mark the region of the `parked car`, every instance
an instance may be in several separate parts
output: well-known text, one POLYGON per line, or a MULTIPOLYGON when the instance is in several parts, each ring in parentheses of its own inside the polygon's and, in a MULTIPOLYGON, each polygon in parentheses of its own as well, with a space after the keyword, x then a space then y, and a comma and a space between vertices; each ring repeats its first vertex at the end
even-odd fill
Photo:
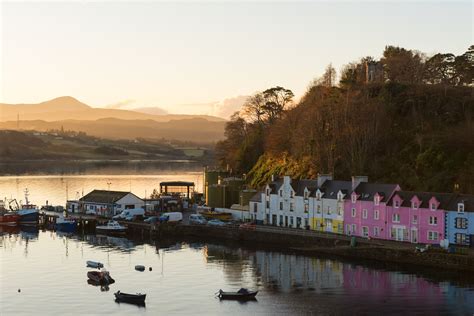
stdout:
POLYGON ((250 223, 246 223, 239 225, 239 229, 246 230, 255 230, 256 228, 256 227, 255 223, 249 222, 250 223))
POLYGON ((159 221, 162 222, 181 222, 183 218, 183 217, 181 212, 170 212, 162 214, 159 218, 159 221))
POLYGON ((85 214, 88 215, 97 215, 97 214, 96 210, 89 209, 87 210, 86 210, 85 214))
POLYGON ((207 222, 207 225, 212 226, 225 226, 226 224, 226 223, 218 219, 212 219, 207 222))
POLYGON ((147 218, 143 221, 146 223, 154 224, 159 221, 159 217, 157 216, 151 216, 147 218))
POLYGON ((204 225, 208 222, 207 221, 202 215, 198 214, 191 214, 189 218, 189 223, 192 224, 204 225))
POLYGON ((125 220, 130 220, 128 221, 135 219, 135 218, 140 216, 144 216, 145 212, 144 209, 140 208, 136 209, 126 209, 119 214, 114 216, 113 215, 113 219, 118 220, 122 219, 125 220))

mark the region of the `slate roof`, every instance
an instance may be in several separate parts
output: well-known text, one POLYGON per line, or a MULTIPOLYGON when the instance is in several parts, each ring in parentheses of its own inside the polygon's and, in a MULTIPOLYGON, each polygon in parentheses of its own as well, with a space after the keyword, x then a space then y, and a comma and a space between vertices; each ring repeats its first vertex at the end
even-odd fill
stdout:
POLYGON ((296 196, 304 196, 304 191, 306 187, 310 191, 310 195, 314 195, 313 194, 317 189, 317 180, 309 179, 302 179, 300 180, 292 180, 291 184, 293 188, 296 193, 296 196))
POLYGON ((261 202, 261 196, 263 192, 261 191, 259 191, 253 195, 250 199, 249 201, 252 202, 261 202))
POLYGON ((83 202, 102 203, 108 204, 109 203, 114 203, 129 194, 131 192, 117 191, 97 190, 93 190, 93 191, 89 193, 81 198, 79 200, 83 202))
POLYGON ((276 191, 281 187, 283 183, 283 179, 278 179, 268 184, 271 189, 271 194, 275 194, 279 193, 276 191))
POLYGON ((320 189, 325 194, 321 196, 323 197, 321 198, 331 199, 337 199, 337 193, 340 191, 346 195, 345 197, 346 199, 351 198, 347 196, 351 193, 352 186, 352 182, 351 181, 329 180, 325 180, 320 189))
POLYGON ((456 194, 451 200, 445 210, 453 211, 457 211, 458 207, 458 203, 464 203, 464 211, 467 212, 474 212, 474 195, 464 194, 456 194))
POLYGON ((396 184, 382 184, 374 183, 362 182, 354 190, 359 196, 358 200, 366 201, 370 201, 374 199, 375 194, 377 193, 382 196, 381 201, 386 202, 390 198, 392 194, 396 189, 398 185, 396 184))
MULTIPOLYGON (((449 193, 426 192, 408 191, 398 191, 393 195, 399 195, 402 200, 403 200, 401 206, 404 207, 411 207, 411 199, 416 195, 421 202, 421 204, 417 207, 422 208, 429 208, 429 201, 433 196, 441 203, 437 208, 445 210, 448 208, 451 201, 455 196, 455 194, 449 193)), ((389 200, 389 204, 392 204, 393 197, 389 200)), ((457 203, 456 208, 457 210, 457 203)))

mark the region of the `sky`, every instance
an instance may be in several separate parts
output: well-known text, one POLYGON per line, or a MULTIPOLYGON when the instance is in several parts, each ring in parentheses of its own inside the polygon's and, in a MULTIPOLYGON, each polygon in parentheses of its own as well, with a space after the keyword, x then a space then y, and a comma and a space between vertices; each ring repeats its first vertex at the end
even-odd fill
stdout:
POLYGON ((302 1, 251 1, 233 2, 224 0, 219 2, 197 1, 148 1, 136 3, 129 1, 111 1, 1 2, 0 7, 0 103, 35 103, 66 95, 72 96, 93 107, 159 107, 169 113, 209 114, 226 117, 240 106, 248 95, 278 85, 292 90, 298 98, 303 95, 310 81, 323 73, 329 62, 338 70, 345 64, 365 56, 380 57, 386 45, 395 45, 422 51, 430 55, 440 52, 463 53, 473 42, 473 2, 395 1, 302 1))

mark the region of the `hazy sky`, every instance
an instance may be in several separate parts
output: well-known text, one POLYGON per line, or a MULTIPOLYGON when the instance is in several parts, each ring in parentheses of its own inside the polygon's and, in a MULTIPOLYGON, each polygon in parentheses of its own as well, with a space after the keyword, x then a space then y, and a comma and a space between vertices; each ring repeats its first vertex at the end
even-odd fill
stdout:
POLYGON ((159 106, 172 113, 199 113, 218 114, 226 106, 225 99, 235 106, 236 97, 248 95, 275 85, 280 85, 293 90, 298 97, 302 95, 311 79, 321 74, 331 61, 338 71, 343 64, 368 55, 379 57, 387 44, 420 50, 429 54, 440 52, 463 53, 473 41, 473 2, 411 2, 335 2, 309 1, 296 3, 281 1, 212 2, 198 1, 175 2, 151 1, 138 3, 121 1, 93 2, 83 1, 69 3, 64 1, 46 3, 28 2, 9 2, 0 4, 1 16, 1 81, 0 102, 15 103, 34 103, 65 95, 73 96, 92 106, 103 106, 121 103, 131 107, 159 106))

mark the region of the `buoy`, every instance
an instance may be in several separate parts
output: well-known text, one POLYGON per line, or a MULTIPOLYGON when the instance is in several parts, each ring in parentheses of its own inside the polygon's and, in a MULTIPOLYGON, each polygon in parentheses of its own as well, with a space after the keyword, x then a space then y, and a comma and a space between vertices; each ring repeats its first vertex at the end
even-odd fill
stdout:
POLYGON ((135 268, 135 270, 140 271, 144 271, 145 270, 145 266, 141 265, 136 265, 135 268))
POLYGON ((149 271, 152 271, 152 267, 149 267, 149 271))
POLYGON ((21 289, 18 289, 19 294, 21 291, 21 289))

